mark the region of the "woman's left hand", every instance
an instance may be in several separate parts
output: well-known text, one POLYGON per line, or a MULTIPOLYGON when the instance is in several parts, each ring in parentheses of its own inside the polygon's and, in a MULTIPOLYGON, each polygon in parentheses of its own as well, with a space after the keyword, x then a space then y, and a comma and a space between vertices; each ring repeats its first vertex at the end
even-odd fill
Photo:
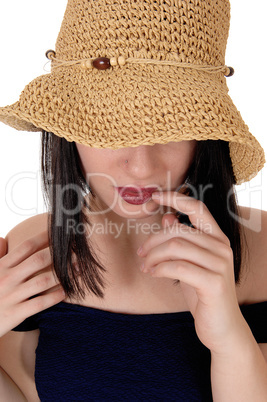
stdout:
POLYGON ((171 278, 179 281, 186 303, 194 318, 197 335, 203 344, 212 351, 222 353, 226 347, 231 347, 247 329, 247 325, 240 311, 236 294, 235 284, 233 254, 229 239, 222 231, 204 203, 195 199, 176 192, 163 192, 158 199, 153 194, 153 200, 162 205, 168 206, 188 215, 193 227, 182 224, 172 215, 173 221, 172 225, 166 225, 169 216, 163 216, 163 229, 156 234, 152 234, 145 242, 139 255, 144 258, 143 272, 149 273, 154 277, 160 277, 171 278))

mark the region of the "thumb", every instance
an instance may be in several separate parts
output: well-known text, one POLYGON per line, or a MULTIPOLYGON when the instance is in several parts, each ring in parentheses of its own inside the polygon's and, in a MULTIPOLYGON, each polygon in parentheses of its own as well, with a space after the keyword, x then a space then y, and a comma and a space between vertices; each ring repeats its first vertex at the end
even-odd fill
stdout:
POLYGON ((174 213, 167 213, 163 216, 162 220, 162 224, 163 228, 167 228, 167 227, 172 225, 176 222, 178 222, 178 220, 174 213))
POLYGON ((7 250, 7 242, 4 238, 0 237, 0 258, 2 258, 5 254, 6 256, 7 250))

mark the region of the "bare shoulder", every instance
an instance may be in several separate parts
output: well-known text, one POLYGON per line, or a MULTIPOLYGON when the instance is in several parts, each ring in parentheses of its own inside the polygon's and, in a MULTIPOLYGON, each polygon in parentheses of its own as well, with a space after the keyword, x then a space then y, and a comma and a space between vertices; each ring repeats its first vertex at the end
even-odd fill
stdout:
POLYGON ((17 245, 43 231, 47 230, 48 224, 48 213, 42 213, 44 214, 39 214, 29 218, 23 221, 10 230, 6 237, 7 242, 8 246, 8 251, 10 251, 16 247, 17 245))
POLYGON ((246 207, 240 207, 241 219, 241 230, 244 235, 243 248, 243 259, 241 280, 242 298, 244 302, 253 303, 263 301, 267 301, 267 211, 246 207))

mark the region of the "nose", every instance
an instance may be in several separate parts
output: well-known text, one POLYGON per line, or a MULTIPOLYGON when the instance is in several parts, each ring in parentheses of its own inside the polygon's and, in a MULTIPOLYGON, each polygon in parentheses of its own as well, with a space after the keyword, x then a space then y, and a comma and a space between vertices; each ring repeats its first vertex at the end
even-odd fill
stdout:
POLYGON ((127 152, 126 160, 129 161, 125 164, 125 168, 130 176, 134 179, 139 180, 144 180, 150 177, 155 177, 155 172, 159 167, 160 161, 155 146, 145 145, 141 145, 141 146, 129 148, 129 152, 127 152))

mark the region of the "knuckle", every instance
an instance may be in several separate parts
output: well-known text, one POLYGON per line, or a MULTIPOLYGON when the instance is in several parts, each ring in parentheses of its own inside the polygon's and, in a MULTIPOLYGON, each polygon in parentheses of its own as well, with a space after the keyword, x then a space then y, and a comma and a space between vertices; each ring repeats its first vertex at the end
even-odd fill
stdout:
POLYGON ((176 248, 180 248, 183 247, 184 243, 182 239, 177 237, 173 237, 175 238, 170 239, 168 243, 168 247, 169 251, 173 251, 178 249, 176 248))
POLYGON ((224 253, 228 260, 233 260, 233 251, 231 247, 227 246, 224 248, 224 253))
POLYGON ((223 240, 225 244, 228 248, 230 247, 231 249, 231 243, 228 237, 224 234, 223 239, 223 240))
POLYGON ((51 280, 51 276, 48 274, 44 274, 37 276, 35 279, 35 284, 38 289, 45 289, 50 286, 51 280))
POLYGON ((42 297, 36 297, 34 300, 33 306, 35 311, 38 312, 44 310, 46 307, 45 299, 42 297))
POLYGON ((225 244, 222 244, 221 247, 220 251, 222 256, 228 261, 232 261, 233 259, 233 252, 232 248, 225 244))
POLYGON ((33 265, 38 267, 42 265, 42 258, 39 253, 34 254, 32 255, 30 260, 33 265))
POLYGON ((159 277, 161 276, 165 276, 166 274, 166 263, 164 262, 162 262, 156 266, 152 272, 152 275, 155 276, 159 277))
POLYGON ((35 248, 34 240, 32 239, 27 239, 20 244, 19 248, 19 252, 23 253, 24 254, 28 254, 33 252, 35 248))
POLYGON ((184 261, 177 261, 176 264, 176 269, 180 271, 179 272, 181 275, 185 273, 188 268, 186 262, 184 261))
POLYGON ((58 301, 58 299, 62 299, 61 300, 65 298, 66 297, 62 286, 60 284, 53 292, 49 293, 49 297, 52 302, 54 301, 58 301))
POLYGON ((47 254, 45 250, 42 250, 32 255, 31 260, 32 258, 32 263, 37 266, 46 266, 48 260, 47 258, 47 254))
POLYGON ((195 200, 196 202, 196 209, 200 215, 207 211, 207 209, 208 209, 206 205, 203 201, 199 200, 195 200))

